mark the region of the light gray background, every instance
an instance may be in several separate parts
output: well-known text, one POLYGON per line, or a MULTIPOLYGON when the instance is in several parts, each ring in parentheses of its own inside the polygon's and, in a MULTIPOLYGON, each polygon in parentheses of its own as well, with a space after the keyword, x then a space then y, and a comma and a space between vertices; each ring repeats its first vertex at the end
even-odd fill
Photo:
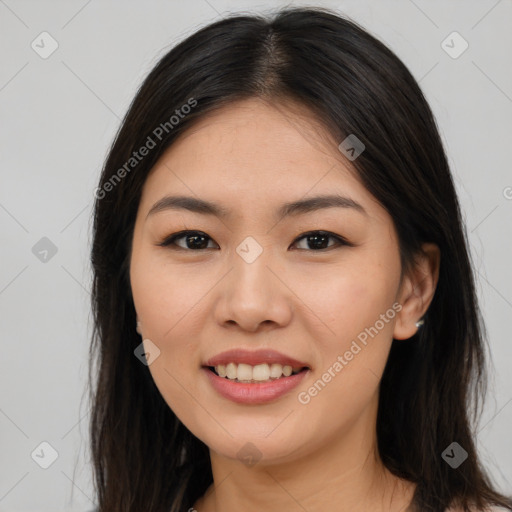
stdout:
MULTIPOLYGON (((89 266, 90 218, 94 191, 104 157, 121 118, 142 79, 169 46, 229 11, 259 11, 286 5, 282 2, 207 0, 165 1, 42 1, 0 0, 0 118, 0 224, 1 228, 0 295, 2 357, 0 361, 0 511, 84 511, 94 508, 88 447, 88 405, 85 392, 90 331, 89 292, 91 275, 89 266), (60 456, 47 470, 40 468, 30 456, 43 440, 51 444, 60 456), (60 47, 44 60, 30 46, 43 30, 49 32, 60 47), (44 263, 31 250, 42 237, 48 237, 59 250, 44 263)), ((478 292, 488 327, 495 377, 478 436, 478 446, 482 457, 501 490, 512 493, 512 396, 511 375, 512 345, 509 326, 512 309, 512 189, 511 156, 512 114, 512 77, 510 55, 512 48, 512 4, 510 0, 461 1, 320 1, 310 3, 335 8, 355 19, 394 50, 419 81, 436 116, 454 174, 470 236, 472 253, 479 277, 478 292), (455 30, 470 44, 461 56, 453 60, 444 50, 441 42, 455 30)))

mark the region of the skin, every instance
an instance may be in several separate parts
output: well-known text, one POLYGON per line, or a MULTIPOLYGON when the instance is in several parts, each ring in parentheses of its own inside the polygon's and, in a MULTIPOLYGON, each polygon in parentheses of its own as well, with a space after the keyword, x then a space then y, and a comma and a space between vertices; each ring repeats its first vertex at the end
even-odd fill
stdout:
POLYGON ((214 483, 193 507, 200 512, 311 510, 364 511, 405 511, 413 497, 414 484, 400 480, 384 468, 376 448, 376 424, 379 384, 393 339, 409 339, 417 330, 415 324, 428 309, 438 280, 440 249, 427 243, 415 269, 401 281, 398 242, 392 218, 361 183, 337 144, 306 109, 281 101, 279 107, 257 98, 231 104, 201 119, 189 129, 165 152, 145 182, 134 229, 130 269, 131 288, 143 340, 150 340, 162 352, 148 367, 161 395, 187 428, 210 448, 214 483), (207 359, 223 351, 240 347, 248 349, 272 348, 306 363, 313 369, 300 386, 274 402, 261 405, 236 404, 217 394, 200 368, 207 359), (397 302, 402 308, 307 405, 298 402, 298 393, 311 387, 350 347, 359 334, 377 322, 397 302), (274 217, 277 207, 286 202, 334 192, 351 198, 365 207, 366 215, 349 208, 329 208, 279 220, 274 217), (234 213, 225 219, 182 210, 165 210, 146 217, 152 205, 167 194, 191 196, 220 203, 234 213), (184 238, 177 240, 178 249, 155 245, 184 228, 206 232, 205 249, 197 249, 184 238), (326 238, 327 249, 320 250, 300 236, 311 230, 325 230, 344 237, 355 246, 337 245, 336 239, 326 238), (250 265, 235 250, 248 235, 255 239, 264 252, 250 265), (262 458, 251 468, 236 455, 248 441, 255 445, 262 458))

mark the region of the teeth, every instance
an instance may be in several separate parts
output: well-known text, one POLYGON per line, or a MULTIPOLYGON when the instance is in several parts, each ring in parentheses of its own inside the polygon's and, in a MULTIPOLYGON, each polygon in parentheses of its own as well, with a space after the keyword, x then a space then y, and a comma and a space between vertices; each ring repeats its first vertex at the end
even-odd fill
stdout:
POLYGON ((236 379, 237 377, 237 366, 233 363, 229 363, 226 367, 226 374, 229 379, 236 379))
POLYGON ((281 378, 283 375, 287 377, 293 374, 300 372, 301 368, 293 368, 289 365, 283 365, 275 363, 271 364, 270 366, 266 363, 253 366, 246 364, 236 364, 232 362, 226 365, 221 365, 215 366, 215 372, 221 377, 226 377, 231 380, 236 380, 240 382, 264 382, 273 379, 281 378))
POLYGON ((253 373, 253 369, 250 365, 244 364, 239 364, 238 367, 236 376, 239 381, 248 381, 252 380, 253 373))
MULTIPOLYGON (((268 364, 261 364, 253 367, 248 366, 249 370, 252 374, 252 380, 260 381, 264 381, 269 380, 270 376, 270 369, 268 364)), ((240 368, 241 364, 239 367, 239 374, 240 372, 240 368)), ((238 376, 238 377, 240 381, 240 376, 238 376)))
POLYGON ((283 368, 282 365, 278 364, 271 364, 270 369, 270 376, 273 378, 279 378, 283 372, 283 368))

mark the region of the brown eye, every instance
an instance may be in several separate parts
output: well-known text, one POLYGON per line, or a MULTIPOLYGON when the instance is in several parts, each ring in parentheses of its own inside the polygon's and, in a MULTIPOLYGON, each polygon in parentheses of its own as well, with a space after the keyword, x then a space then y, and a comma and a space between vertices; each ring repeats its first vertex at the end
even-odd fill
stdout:
POLYGON ((312 231, 302 235, 295 240, 294 244, 304 239, 306 242, 306 247, 300 248, 300 250, 312 250, 316 252, 328 249, 334 246, 338 246, 343 245, 352 246, 349 242, 342 237, 326 231, 312 231), (329 245, 329 239, 335 240, 334 244, 329 245))
POLYGON ((209 236, 202 232, 198 231, 189 231, 177 232, 158 244, 157 245, 165 247, 174 246, 170 248, 175 248, 187 250, 199 250, 208 248, 208 244, 207 240, 212 240, 209 236), (176 243, 176 241, 183 239, 185 246, 176 243))
MULTIPOLYGON (((174 234, 166 238, 161 242, 157 244, 159 246, 168 247, 172 249, 180 250, 199 251, 216 247, 208 247, 208 242, 213 240, 205 233, 200 231, 186 230, 174 234), (185 240, 177 244, 177 240, 185 240)), ((298 249, 313 252, 320 252, 334 247, 345 246, 354 246, 344 238, 339 235, 326 231, 317 230, 305 233, 296 239, 293 246, 304 239, 306 242, 306 246, 298 249), (329 244, 329 239, 335 240, 335 244, 329 244)))

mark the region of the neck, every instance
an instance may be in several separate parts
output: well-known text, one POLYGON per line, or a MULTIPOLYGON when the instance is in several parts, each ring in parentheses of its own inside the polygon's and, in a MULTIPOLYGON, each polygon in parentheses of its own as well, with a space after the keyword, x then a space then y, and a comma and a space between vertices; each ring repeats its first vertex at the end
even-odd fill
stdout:
POLYGON ((389 472, 382 463, 378 454, 375 428, 377 401, 374 401, 353 424, 312 446, 301 449, 301 456, 292 454, 284 461, 275 461, 262 459, 250 467, 237 460, 230 459, 210 450, 214 482, 194 507, 199 512, 238 512, 242 510, 249 512, 261 511, 274 512, 295 509, 313 512, 331 509, 340 512, 355 512, 371 510, 375 512, 405 512, 412 499, 415 484, 400 479, 389 472))

